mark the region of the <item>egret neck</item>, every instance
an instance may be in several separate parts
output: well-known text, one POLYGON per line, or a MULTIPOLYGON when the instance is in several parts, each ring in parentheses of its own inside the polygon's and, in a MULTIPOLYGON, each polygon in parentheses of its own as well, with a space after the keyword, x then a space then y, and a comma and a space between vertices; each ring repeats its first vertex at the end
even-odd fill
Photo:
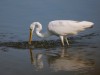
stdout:
POLYGON ((46 38, 50 36, 51 34, 48 32, 44 33, 38 32, 40 31, 36 31, 37 36, 41 38, 46 38))

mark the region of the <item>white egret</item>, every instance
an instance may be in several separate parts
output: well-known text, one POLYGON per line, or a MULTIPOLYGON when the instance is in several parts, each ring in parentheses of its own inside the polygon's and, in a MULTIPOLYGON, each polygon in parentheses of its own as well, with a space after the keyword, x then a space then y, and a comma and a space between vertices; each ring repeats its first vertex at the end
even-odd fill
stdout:
POLYGON ((87 28, 93 27, 94 22, 93 24, 93 22, 86 21, 82 21, 78 22, 80 21, 66 20, 56 20, 54 21, 49 22, 48 26, 47 30, 48 29, 47 33, 41 33, 42 27, 42 25, 38 22, 33 22, 30 26, 30 31, 29 44, 31 44, 32 39, 32 35, 35 28, 36 26, 36 32, 37 36, 42 37, 40 38, 48 37, 52 35, 55 35, 60 37, 63 47, 64 45, 64 38, 69 46, 69 43, 67 37, 69 35, 75 35, 79 32, 85 30, 87 28))

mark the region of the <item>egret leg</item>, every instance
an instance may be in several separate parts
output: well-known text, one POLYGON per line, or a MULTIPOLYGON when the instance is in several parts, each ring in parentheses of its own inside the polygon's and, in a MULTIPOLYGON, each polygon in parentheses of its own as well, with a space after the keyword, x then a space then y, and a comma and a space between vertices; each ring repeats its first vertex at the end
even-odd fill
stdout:
POLYGON ((63 46, 64 46, 64 36, 60 36, 61 41, 63 46))
POLYGON ((69 47, 69 43, 67 37, 65 37, 65 39, 67 43, 67 44, 69 47))

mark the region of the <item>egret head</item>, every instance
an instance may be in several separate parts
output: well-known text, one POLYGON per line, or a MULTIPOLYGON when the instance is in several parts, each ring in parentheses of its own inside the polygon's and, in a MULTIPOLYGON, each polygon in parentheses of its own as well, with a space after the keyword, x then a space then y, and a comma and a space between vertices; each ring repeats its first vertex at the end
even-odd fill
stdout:
POLYGON ((41 31, 42 29, 42 27, 40 23, 38 22, 33 22, 30 26, 30 33, 29 40, 29 44, 31 44, 33 32, 35 28, 36 25, 36 31, 41 31))

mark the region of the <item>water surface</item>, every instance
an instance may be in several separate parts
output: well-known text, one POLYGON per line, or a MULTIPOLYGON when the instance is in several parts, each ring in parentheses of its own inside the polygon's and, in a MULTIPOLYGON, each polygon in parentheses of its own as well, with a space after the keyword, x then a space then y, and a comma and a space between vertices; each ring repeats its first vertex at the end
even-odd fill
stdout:
POLYGON ((62 75, 60 74, 67 75, 100 75, 100 59, 99 61, 100 53, 100 46, 99 48, 100 40, 100 20, 99 22, 100 14, 99 16, 100 10, 99 8, 100 2, 99 0, 74 0, 76 1, 70 0, 27 0, 1 0, 0 3, 0 75, 28 75, 26 74, 33 75, 41 75, 39 74, 48 75, 62 75), (29 27, 31 23, 35 21, 39 21, 43 26, 43 32, 46 32, 47 23, 53 20, 63 20, 61 19, 68 20, 76 20, 78 21, 85 20, 94 22, 94 27, 83 32, 79 33, 79 35, 75 36, 69 38, 70 46, 62 47, 61 46, 59 38, 55 36, 49 37, 51 38, 42 39, 35 36, 34 36, 33 40, 34 45, 30 47, 27 42, 28 42, 29 36, 29 27))

